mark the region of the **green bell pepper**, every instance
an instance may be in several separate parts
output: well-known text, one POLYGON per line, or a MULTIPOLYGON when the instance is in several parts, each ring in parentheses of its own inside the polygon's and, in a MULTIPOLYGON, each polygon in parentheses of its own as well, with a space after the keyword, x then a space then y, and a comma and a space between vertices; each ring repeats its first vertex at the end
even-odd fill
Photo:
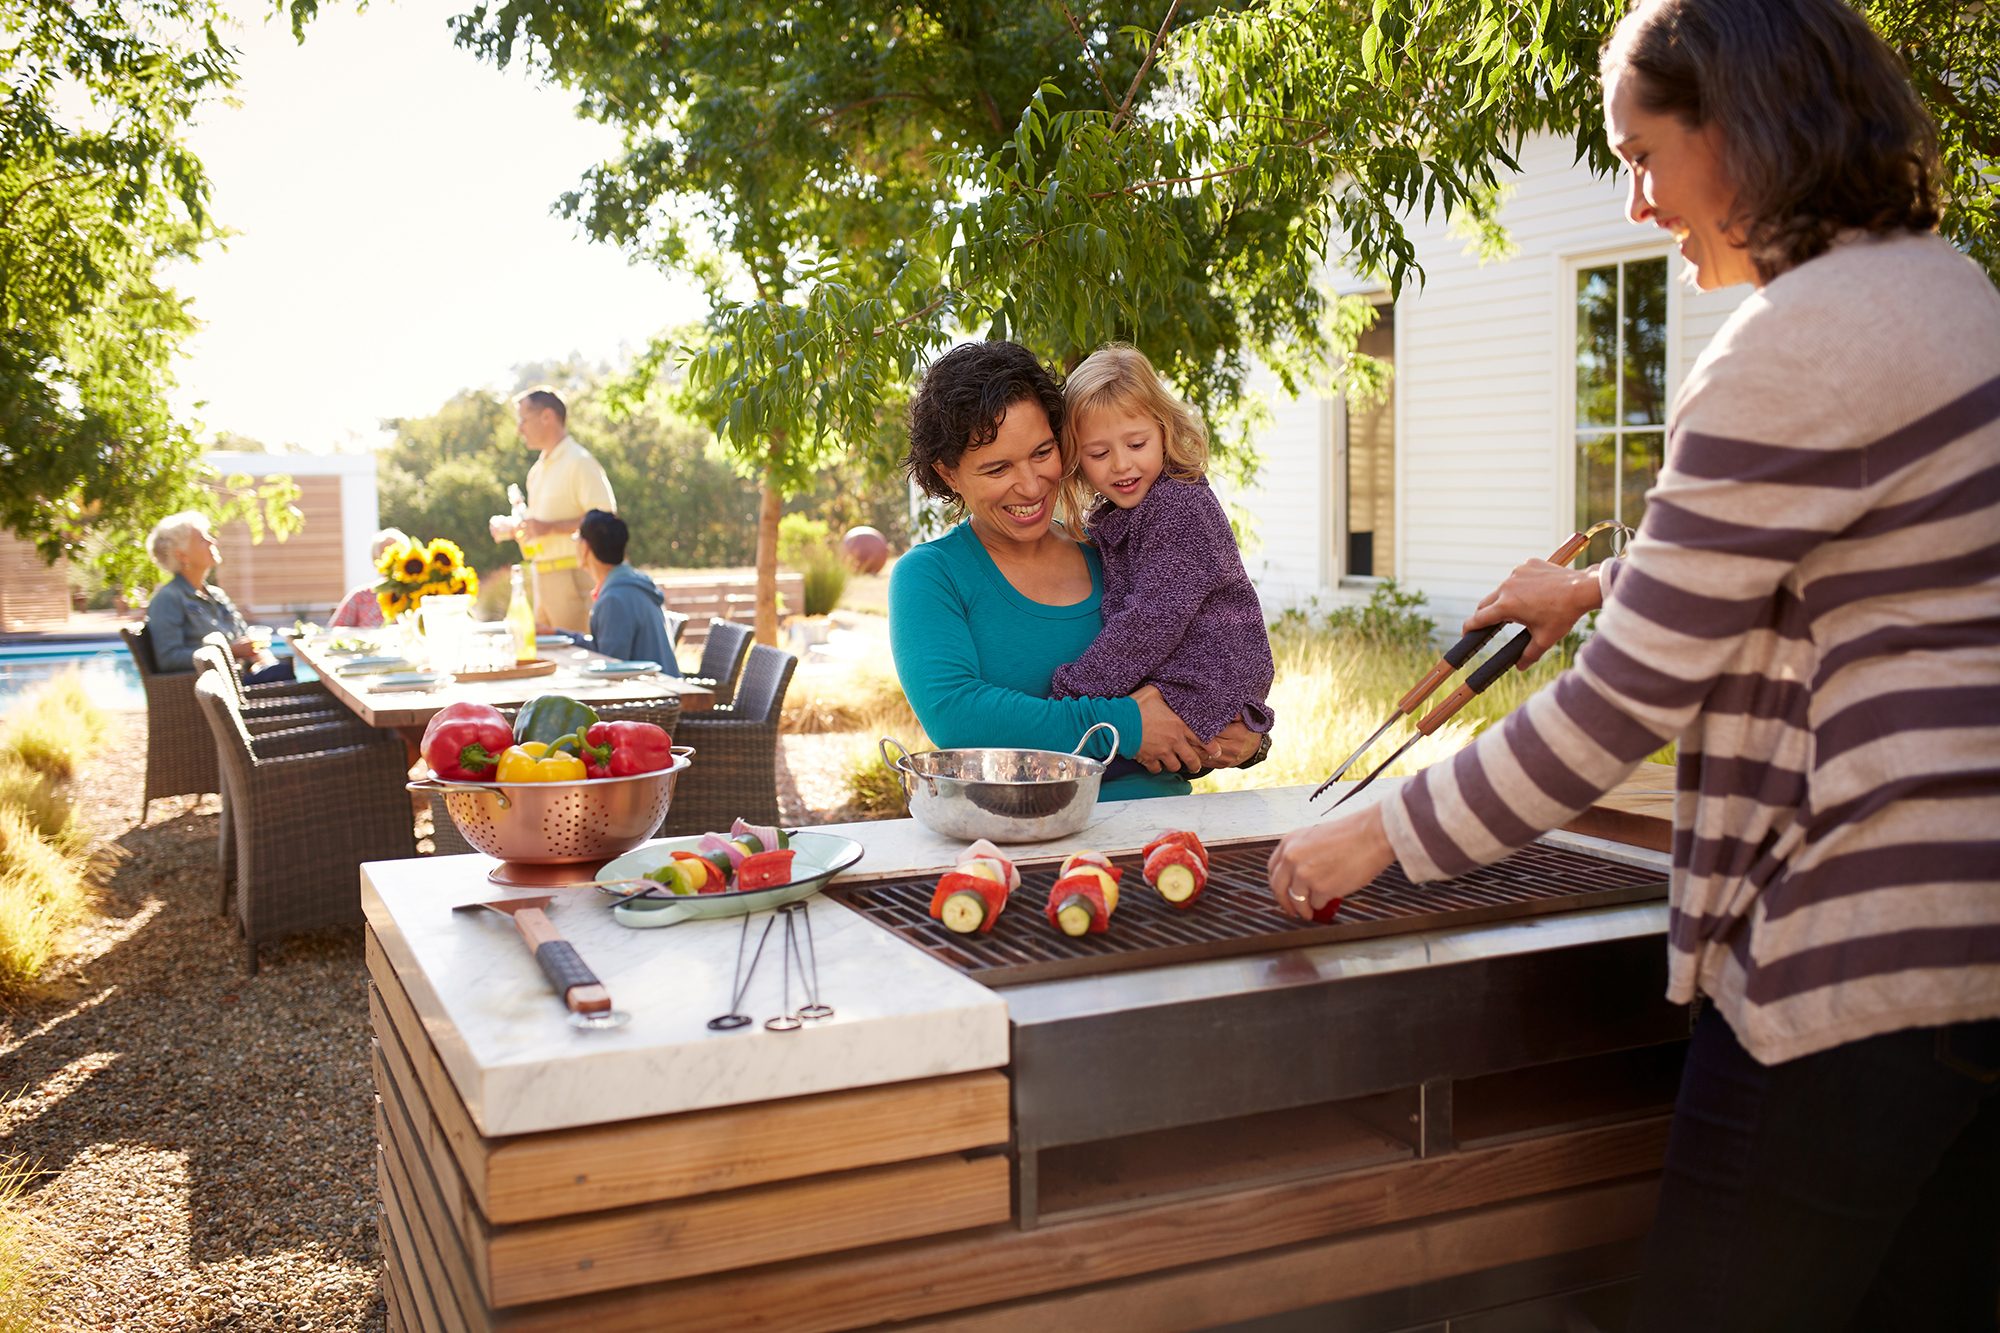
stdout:
POLYGON ((514 721, 514 736, 517 743, 536 741, 551 744, 566 736, 572 736, 596 723, 599 717, 590 707, 572 698, 556 694, 544 694, 529 700, 521 707, 514 721))

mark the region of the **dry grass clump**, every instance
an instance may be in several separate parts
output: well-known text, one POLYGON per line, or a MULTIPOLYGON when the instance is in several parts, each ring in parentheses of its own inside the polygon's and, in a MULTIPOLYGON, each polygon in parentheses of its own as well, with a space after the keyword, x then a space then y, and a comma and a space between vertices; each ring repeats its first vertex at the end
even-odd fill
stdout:
POLYGON ((44 1327, 45 1293, 67 1269, 71 1260, 62 1235, 30 1211, 23 1197, 31 1174, 19 1158, 0 1158, 0 1333, 23 1333, 44 1327))
POLYGON ((860 661, 840 669, 818 669, 797 674, 788 693, 781 722, 782 731, 794 734, 814 734, 860 732, 879 736, 922 734, 905 694, 892 670, 875 661, 860 661))
POLYGON ((0 806, 0 992, 15 990, 38 975, 54 957, 60 937, 84 916, 91 900, 85 860, 49 844, 19 809, 0 806))
POLYGON ((45 684, 22 698, 0 721, 0 993, 16 991, 39 975, 55 956, 60 938, 88 912, 91 894, 88 836, 80 824, 69 785, 86 761, 111 738, 111 717, 91 702, 74 671, 45 684))
POLYGON ((90 701, 79 672, 70 671, 45 683, 21 699, 0 721, 0 754, 11 755, 45 776, 61 783, 72 779, 88 756, 98 751, 109 740, 113 726, 110 715, 90 701))

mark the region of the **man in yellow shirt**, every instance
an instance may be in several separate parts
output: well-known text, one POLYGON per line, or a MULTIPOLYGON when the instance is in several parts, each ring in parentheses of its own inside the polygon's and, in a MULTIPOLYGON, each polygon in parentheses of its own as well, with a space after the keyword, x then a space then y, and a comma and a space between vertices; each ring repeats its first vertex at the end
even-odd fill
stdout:
POLYGON ((615 512, 615 498, 603 467, 567 433, 565 403, 548 387, 537 387, 516 399, 518 431, 526 444, 541 455, 527 474, 525 513, 518 516, 493 516, 488 525, 495 542, 517 540, 532 571, 532 593, 538 627, 588 633, 591 578, 581 567, 572 540, 583 515, 593 509, 615 512))

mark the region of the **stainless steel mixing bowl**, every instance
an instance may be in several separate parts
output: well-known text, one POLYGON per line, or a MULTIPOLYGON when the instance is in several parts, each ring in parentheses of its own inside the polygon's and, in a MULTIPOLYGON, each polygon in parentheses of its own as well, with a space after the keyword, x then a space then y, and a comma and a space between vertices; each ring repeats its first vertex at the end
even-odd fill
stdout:
POLYGON ((428 778, 408 783, 411 792, 437 792, 466 842, 488 855, 517 864, 568 864, 606 859, 632 850, 652 836, 665 820, 678 774, 690 766, 691 747, 674 746, 674 764, 668 769, 632 776, 549 783, 470 783, 428 778))
POLYGON ((997 843, 1037 842, 1064 837, 1077 832, 1089 822, 1108 761, 1089 758, 1080 752, 1099 730, 1110 732, 1110 754, 1116 754, 1120 738, 1114 725, 1100 722, 1087 730, 1072 753, 1030 749, 970 748, 911 753, 892 738, 879 742, 883 758, 898 774, 913 818, 938 833, 969 840, 985 838, 997 843))

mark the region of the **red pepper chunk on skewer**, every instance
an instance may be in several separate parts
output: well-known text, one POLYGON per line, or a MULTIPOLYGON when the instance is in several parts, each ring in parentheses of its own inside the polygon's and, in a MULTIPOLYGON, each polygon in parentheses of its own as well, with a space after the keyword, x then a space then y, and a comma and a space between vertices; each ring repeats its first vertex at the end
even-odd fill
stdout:
POLYGON ((1078 873, 1059 878, 1052 886, 1044 913, 1051 925, 1066 935, 1078 937, 1088 933, 1102 933, 1108 930, 1110 912, 1101 878, 1093 873, 1078 873))
POLYGON ((1205 874, 1210 866, 1209 853, 1196 834, 1189 831, 1176 830, 1164 833, 1147 844, 1141 851, 1142 859, 1149 860, 1160 847, 1171 845, 1178 845, 1188 848, 1198 859, 1205 874))
POLYGON ((1148 855, 1144 865, 1145 878, 1169 905, 1179 910, 1187 910, 1198 900, 1205 888, 1209 877, 1205 863, 1195 851, 1181 843, 1161 843, 1148 855))
POLYGON ((1005 906, 1008 891, 1005 884, 983 876, 951 871, 941 878, 929 906, 929 915, 957 934, 990 933, 1005 906))

